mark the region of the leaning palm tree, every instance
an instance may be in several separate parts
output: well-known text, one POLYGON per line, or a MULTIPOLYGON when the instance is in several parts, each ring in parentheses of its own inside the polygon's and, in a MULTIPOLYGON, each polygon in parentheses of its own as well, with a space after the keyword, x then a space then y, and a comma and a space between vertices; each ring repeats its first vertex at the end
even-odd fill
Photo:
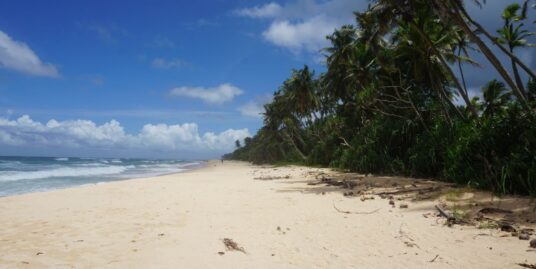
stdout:
MULTIPOLYGON (((504 21, 503 27, 497 31, 500 35, 499 42, 508 46, 510 53, 514 54, 514 49, 521 47, 533 46, 533 44, 529 44, 526 39, 534 34, 522 28, 524 24, 519 22, 516 26, 515 23, 524 20, 525 16, 523 10, 520 15, 518 12, 521 8, 520 4, 515 3, 507 6, 503 12, 502 17, 504 21)), ((516 62, 512 58, 511 60, 512 68, 516 82, 517 86, 525 95, 527 94, 524 88, 523 83, 518 70, 516 62)))
MULTIPOLYGON (((432 4, 434 10, 445 24, 453 23, 466 33, 469 38, 478 46, 480 50, 512 90, 521 103, 528 109, 529 107, 526 97, 522 91, 516 84, 506 69, 497 57, 472 28, 473 25, 480 32, 485 34, 493 42, 498 45, 501 50, 522 67, 531 77, 536 78, 536 75, 521 61, 514 55, 498 43, 497 39, 490 34, 477 22, 470 16, 465 8, 465 2, 462 0, 431 0, 429 4, 432 4)), ((479 4, 486 1, 473 0, 473 1, 479 4)))
POLYGON ((297 145, 299 144, 303 147, 303 140, 300 133, 300 122, 298 118, 296 118, 293 108, 287 95, 285 95, 284 88, 283 86, 281 91, 277 91, 274 95, 273 101, 265 106, 264 123, 268 130, 275 134, 272 138, 282 141, 290 145, 292 151, 296 152, 301 159, 305 159, 306 157, 301 148, 297 145))
POLYGON ((376 4, 366 12, 369 16, 376 17, 376 23, 383 25, 385 27, 375 27, 382 31, 384 35, 392 32, 388 28, 395 29, 403 26, 409 28, 420 36, 416 36, 425 48, 422 52, 429 55, 430 59, 439 63, 456 90, 459 96, 461 96, 468 110, 473 117, 477 117, 477 113, 476 109, 471 102, 465 89, 451 68, 451 64, 457 61, 472 62, 468 57, 459 57, 453 53, 453 48, 459 44, 456 41, 456 36, 460 34, 460 30, 451 24, 439 23, 436 15, 428 2, 420 0, 376 0, 376 4))
POLYGON ((331 42, 331 46, 323 49, 322 51, 327 53, 326 57, 327 67, 327 71, 324 78, 325 88, 329 90, 326 93, 330 103, 336 103, 340 100, 344 104, 348 102, 351 98, 353 90, 352 87, 348 81, 348 62, 351 57, 357 37, 357 30, 351 25, 346 25, 338 29, 331 35, 326 38, 331 42))
POLYGON ((316 95, 315 96, 316 90, 315 91, 316 84, 314 78, 314 72, 310 71, 308 66, 306 64, 303 69, 297 70, 293 70, 290 78, 285 81, 283 85, 284 93, 294 111, 299 118, 304 118, 310 122, 312 117, 317 115, 315 113, 319 105, 319 101, 316 95))

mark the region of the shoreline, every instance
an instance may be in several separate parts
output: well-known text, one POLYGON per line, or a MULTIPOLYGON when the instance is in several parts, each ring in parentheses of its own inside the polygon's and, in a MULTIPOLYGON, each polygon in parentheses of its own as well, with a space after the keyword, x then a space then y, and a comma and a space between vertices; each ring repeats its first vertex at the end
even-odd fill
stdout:
MULTIPOLYGON (((100 181, 92 183, 85 183, 78 185, 65 186, 32 191, 11 194, 5 195, 0 195, 0 199, 7 197, 19 196, 24 195, 38 193, 43 193, 69 189, 86 187, 112 183, 124 181, 136 180, 143 179, 156 178, 170 175, 179 174, 194 170, 202 169, 212 160, 201 160, 197 161, 191 161, 194 162, 198 162, 198 165, 192 165, 193 168, 184 169, 184 171, 165 172, 161 174, 153 175, 141 175, 133 177, 123 178, 115 178, 110 180, 100 181)), ((178 169, 183 169, 182 167, 178 169)))
MULTIPOLYGON (((0 222, 4 226, 0 233, 0 267, 15 268, 295 268, 517 268, 516 263, 532 263, 534 254, 528 246, 528 241, 521 240, 497 229, 482 229, 469 225, 446 226, 444 218, 437 216, 434 206, 446 196, 415 201, 405 193, 394 197, 394 208, 389 201, 371 193, 411 189, 411 184, 418 185, 415 189, 431 186, 444 188, 448 199, 444 201, 451 211, 451 203, 472 203, 475 199, 482 206, 488 207, 489 194, 468 191, 449 197, 451 191, 446 184, 405 178, 373 177, 331 171, 325 168, 257 166, 235 161, 209 161, 205 167, 164 176, 125 180, 101 184, 0 198, 0 222), (350 180, 358 184, 351 190, 342 188, 339 183, 350 180)), ((526 200, 510 197, 493 200, 493 206, 502 208, 521 207, 526 200)), ((535 227, 522 222, 521 227, 535 227)))

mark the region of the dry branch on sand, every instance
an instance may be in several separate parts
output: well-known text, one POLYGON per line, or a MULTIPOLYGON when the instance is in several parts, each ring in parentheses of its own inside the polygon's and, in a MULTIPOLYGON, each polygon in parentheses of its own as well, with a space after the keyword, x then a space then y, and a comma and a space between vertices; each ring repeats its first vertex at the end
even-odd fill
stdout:
POLYGON ((413 192, 418 192, 423 193, 435 191, 439 190, 441 188, 438 186, 431 186, 433 187, 419 188, 405 189, 401 189, 394 191, 389 191, 377 193, 374 194, 379 195, 381 196, 384 195, 395 195, 408 193, 413 192))
POLYGON ((381 209, 377 209, 369 212, 363 212, 351 211, 341 210, 335 206, 335 203, 333 203, 333 206, 336 211, 340 213, 349 214, 372 214, 379 211, 381 209))
POLYGON ((459 218, 458 218, 453 214, 447 211, 440 206, 438 205, 435 206, 435 207, 441 216, 446 218, 448 226, 450 226, 454 224, 467 224, 468 222, 459 218))
POLYGON ((290 177, 290 175, 285 175, 287 176, 273 176, 259 177, 255 177, 254 180, 272 180, 285 179, 289 179, 290 177))
POLYGON ((532 269, 536 269, 536 264, 535 264, 520 263, 516 264, 522 267, 532 269))
POLYGON ((509 214, 514 213, 510 210, 507 210, 499 208, 495 208, 487 207, 478 211, 479 213, 486 214, 509 214))

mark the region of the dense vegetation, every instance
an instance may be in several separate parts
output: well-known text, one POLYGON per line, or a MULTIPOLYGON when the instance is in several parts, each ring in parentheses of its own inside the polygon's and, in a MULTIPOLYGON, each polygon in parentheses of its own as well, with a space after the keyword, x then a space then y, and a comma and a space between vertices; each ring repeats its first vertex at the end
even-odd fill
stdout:
MULTIPOLYGON (((490 33, 467 14, 463 0, 374 0, 365 12, 355 12, 356 26, 350 25, 343 26, 327 37, 332 45, 322 51, 326 54, 327 71, 317 76, 306 66, 293 72, 274 94, 272 102, 265 106, 264 125, 253 138, 247 138, 236 150, 224 157, 258 163, 292 162, 334 167, 363 173, 390 174, 435 178, 499 192, 536 195, 536 76, 533 70, 514 55, 517 48, 530 46, 527 41, 535 22, 528 21, 526 14, 534 11, 532 4, 527 0, 522 5, 514 4, 507 6, 502 15, 504 26, 495 33, 490 33), (483 97, 470 99, 464 75, 464 67, 480 64, 470 58, 471 52, 481 53, 499 75, 481 87, 483 97)), ((481 74, 490 78, 494 74, 481 74)), ((483 1, 472 1, 484 5, 483 1)))

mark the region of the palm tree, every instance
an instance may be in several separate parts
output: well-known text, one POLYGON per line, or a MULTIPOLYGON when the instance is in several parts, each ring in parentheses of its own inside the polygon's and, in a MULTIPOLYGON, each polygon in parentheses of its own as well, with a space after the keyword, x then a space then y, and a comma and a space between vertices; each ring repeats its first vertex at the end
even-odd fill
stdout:
MULTIPOLYGON (((527 109, 529 108, 527 100, 523 92, 519 89, 514 81, 497 57, 478 35, 472 30, 470 25, 475 26, 478 30, 478 31, 483 33, 494 42, 498 44, 497 40, 491 36, 488 32, 469 15, 465 8, 463 0, 430 0, 434 10, 442 21, 446 24, 454 23, 456 25, 478 46, 480 50, 497 71, 512 90, 513 92, 520 101, 527 109)), ((499 44, 499 47, 510 57, 522 66, 530 76, 536 77, 533 72, 516 57, 499 44)), ((473 0, 480 5, 480 0, 473 0)))
MULTIPOLYGON (((468 96, 468 91, 467 87, 463 68, 462 64, 466 63, 470 64, 474 66, 479 66, 479 64, 474 61, 470 58, 468 50, 470 49, 474 51, 475 49, 471 46, 471 42, 467 37, 462 31, 458 30, 455 38, 456 42, 452 49, 454 54, 456 55, 457 60, 456 60, 461 79, 462 84, 464 93, 468 96)), ((471 100, 472 107, 475 107, 474 102, 471 100)))
POLYGON ((327 53, 327 65, 328 69, 324 79, 326 88, 330 91, 327 93, 330 98, 332 103, 336 103, 340 99, 343 104, 349 101, 353 89, 348 81, 347 73, 348 75, 348 64, 357 37, 356 30, 352 25, 346 25, 338 29, 331 35, 326 37, 331 43, 331 47, 325 48, 322 50, 327 53))
POLYGON ((310 71, 308 66, 306 64, 303 69, 297 70, 292 70, 292 74, 290 78, 285 81, 283 85, 285 95, 289 102, 289 104, 298 117, 304 118, 310 121, 312 117, 317 115, 315 113, 319 105, 319 101, 316 95, 314 73, 310 71))
MULTIPOLYGON (((453 48, 460 44, 456 42, 456 36, 460 34, 458 29, 449 24, 442 24, 438 23, 434 11, 430 9, 429 3, 416 0, 411 1, 391 0, 377 0, 375 6, 370 9, 369 13, 378 18, 376 22, 395 29, 403 26, 421 36, 414 36, 412 44, 424 46, 422 52, 429 57, 431 61, 435 61, 442 65, 442 70, 446 75, 454 84, 455 88, 464 101, 466 106, 474 118, 477 117, 478 113, 470 100, 466 91, 452 70, 450 64, 456 61, 471 61, 466 57, 459 57, 453 53, 453 48)), ((448 94, 437 91, 442 95, 445 102, 449 102, 451 106, 464 119, 464 115, 446 98, 448 94)), ((389 33, 388 29, 377 27, 385 33, 389 33)), ((438 86, 437 82, 428 85, 436 85, 436 90, 438 86)))
MULTIPOLYGON (((457 4, 462 7, 460 10, 467 19, 469 23, 476 27, 476 32, 482 33, 498 47, 501 51, 507 55, 521 67, 532 79, 536 79, 536 75, 533 70, 517 57, 506 48, 500 43, 498 38, 493 36, 481 25, 476 21, 470 17, 466 10, 463 8, 463 4, 457 4)), ((522 12, 521 16, 524 20, 526 17, 528 2, 529 0, 525 0, 522 6, 522 12)), ((472 0, 480 6, 482 6, 481 1, 485 4, 486 0, 472 0)), ((532 6, 536 9, 536 4, 532 6)), ((536 23, 536 21, 533 22, 536 23)))
MULTIPOLYGON (((272 136, 272 139, 277 139, 289 144, 295 152, 299 155, 301 159, 305 159, 306 157, 302 150, 297 144, 297 142, 303 146, 303 140, 300 135, 300 121, 296 118, 289 101, 289 97, 284 94, 284 91, 280 90, 274 93, 274 97, 272 102, 265 105, 264 122, 268 130, 277 135, 272 136)), ((282 90, 286 89, 282 87, 282 90)))
MULTIPOLYGON (((519 25, 514 25, 514 22, 519 22, 525 18, 524 14, 519 15, 517 14, 521 7, 519 4, 515 3, 510 5, 506 7, 502 14, 502 17, 504 21, 503 27, 497 31, 500 35, 499 43, 503 44, 507 44, 509 51, 513 54, 515 48, 522 47, 532 46, 534 44, 528 44, 526 38, 534 34, 526 30, 521 28, 525 25, 522 23, 517 24, 519 25)), ((523 83, 518 70, 517 65, 513 58, 511 60, 512 68, 516 82, 518 87, 525 95, 527 94, 524 88, 523 83)))
POLYGON ((482 103, 483 111, 483 116, 488 117, 493 117, 503 109, 508 103, 511 99, 511 94, 507 90, 504 84, 496 80, 492 80, 485 85, 482 90, 483 92, 483 105, 482 103))

